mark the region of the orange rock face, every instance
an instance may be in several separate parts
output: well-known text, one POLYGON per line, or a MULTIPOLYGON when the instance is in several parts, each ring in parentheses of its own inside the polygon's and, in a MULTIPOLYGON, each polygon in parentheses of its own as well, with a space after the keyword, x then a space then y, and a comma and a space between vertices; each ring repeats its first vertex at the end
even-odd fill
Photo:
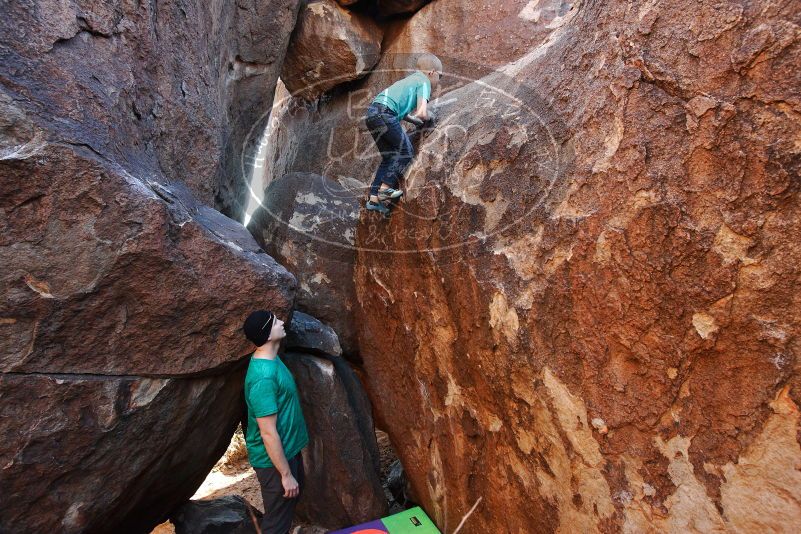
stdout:
POLYGON ((335 86, 364 76, 379 59, 383 30, 369 17, 352 12, 340 6, 333 0, 319 0, 306 4, 299 15, 282 69, 281 78, 290 92, 294 95, 311 101, 335 86))
POLYGON ((632 5, 621 1, 580 5, 564 15, 544 42, 498 72, 450 93, 436 132, 423 141, 406 181, 407 196, 389 223, 378 225, 365 213, 358 227, 356 281, 359 344, 373 400, 418 496, 441 529, 451 532, 464 519, 463 532, 730 531, 793 531, 801 520, 801 430, 798 407, 801 401, 799 274, 801 222, 799 164, 801 61, 799 4, 680 3, 632 5))

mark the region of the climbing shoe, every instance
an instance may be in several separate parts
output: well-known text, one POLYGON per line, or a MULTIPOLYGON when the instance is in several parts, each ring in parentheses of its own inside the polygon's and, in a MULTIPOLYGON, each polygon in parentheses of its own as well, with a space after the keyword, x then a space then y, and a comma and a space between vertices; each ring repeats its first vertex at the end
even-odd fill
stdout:
POLYGON ((369 200, 366 204, 366 210, 376 211, 380 213, 386 217, 388 217, 390 213, 390 209, 381 203, 375 203, 369 200))
POLYGON ((403 191, 391 188, 387 188, 378 192, 378 196, 380 200, 386 200, 397 199, 403 195, 403 191))

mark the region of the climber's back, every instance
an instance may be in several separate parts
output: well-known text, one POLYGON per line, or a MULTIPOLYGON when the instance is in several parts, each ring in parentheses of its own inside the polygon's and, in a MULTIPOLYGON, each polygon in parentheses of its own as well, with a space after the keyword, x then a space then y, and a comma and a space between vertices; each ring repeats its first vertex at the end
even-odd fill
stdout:
POLYGON ((411 111, 417 107, 419 97, 429 101, 431 93, 431 83, 427 76, 419 70, 416 71, 402 79, 397 81, 376 96, 374 102, 381 104, 388 107, 397 114, 399 120, 403 120, 411 111))

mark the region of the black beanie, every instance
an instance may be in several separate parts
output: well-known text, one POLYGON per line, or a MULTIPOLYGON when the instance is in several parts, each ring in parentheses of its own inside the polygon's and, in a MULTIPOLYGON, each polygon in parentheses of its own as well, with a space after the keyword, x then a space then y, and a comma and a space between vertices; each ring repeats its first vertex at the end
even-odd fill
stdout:
POLYGON ((269 339, 270 333, 275 320, 275 316, 271 311, 259 310, 251 313, 244 322, 243 329, 245 337, 257 346, 263 346, 269 339))

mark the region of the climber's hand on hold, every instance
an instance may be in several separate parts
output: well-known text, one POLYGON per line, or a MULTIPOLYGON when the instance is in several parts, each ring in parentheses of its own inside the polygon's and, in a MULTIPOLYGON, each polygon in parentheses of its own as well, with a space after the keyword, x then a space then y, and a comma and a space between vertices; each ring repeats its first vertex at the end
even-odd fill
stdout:
POLYGON ((425 121, 423 123, 423 127, 428 128, 432 128, 436 126, 437 121, 437 117, 435 113, 431 110, 428 110, 427 117, 425 121))
POLYGON ((408 115, 402 119, 418 127, 421 127, 425 125, 424 121, 417 117, 413 115, 408 115))

